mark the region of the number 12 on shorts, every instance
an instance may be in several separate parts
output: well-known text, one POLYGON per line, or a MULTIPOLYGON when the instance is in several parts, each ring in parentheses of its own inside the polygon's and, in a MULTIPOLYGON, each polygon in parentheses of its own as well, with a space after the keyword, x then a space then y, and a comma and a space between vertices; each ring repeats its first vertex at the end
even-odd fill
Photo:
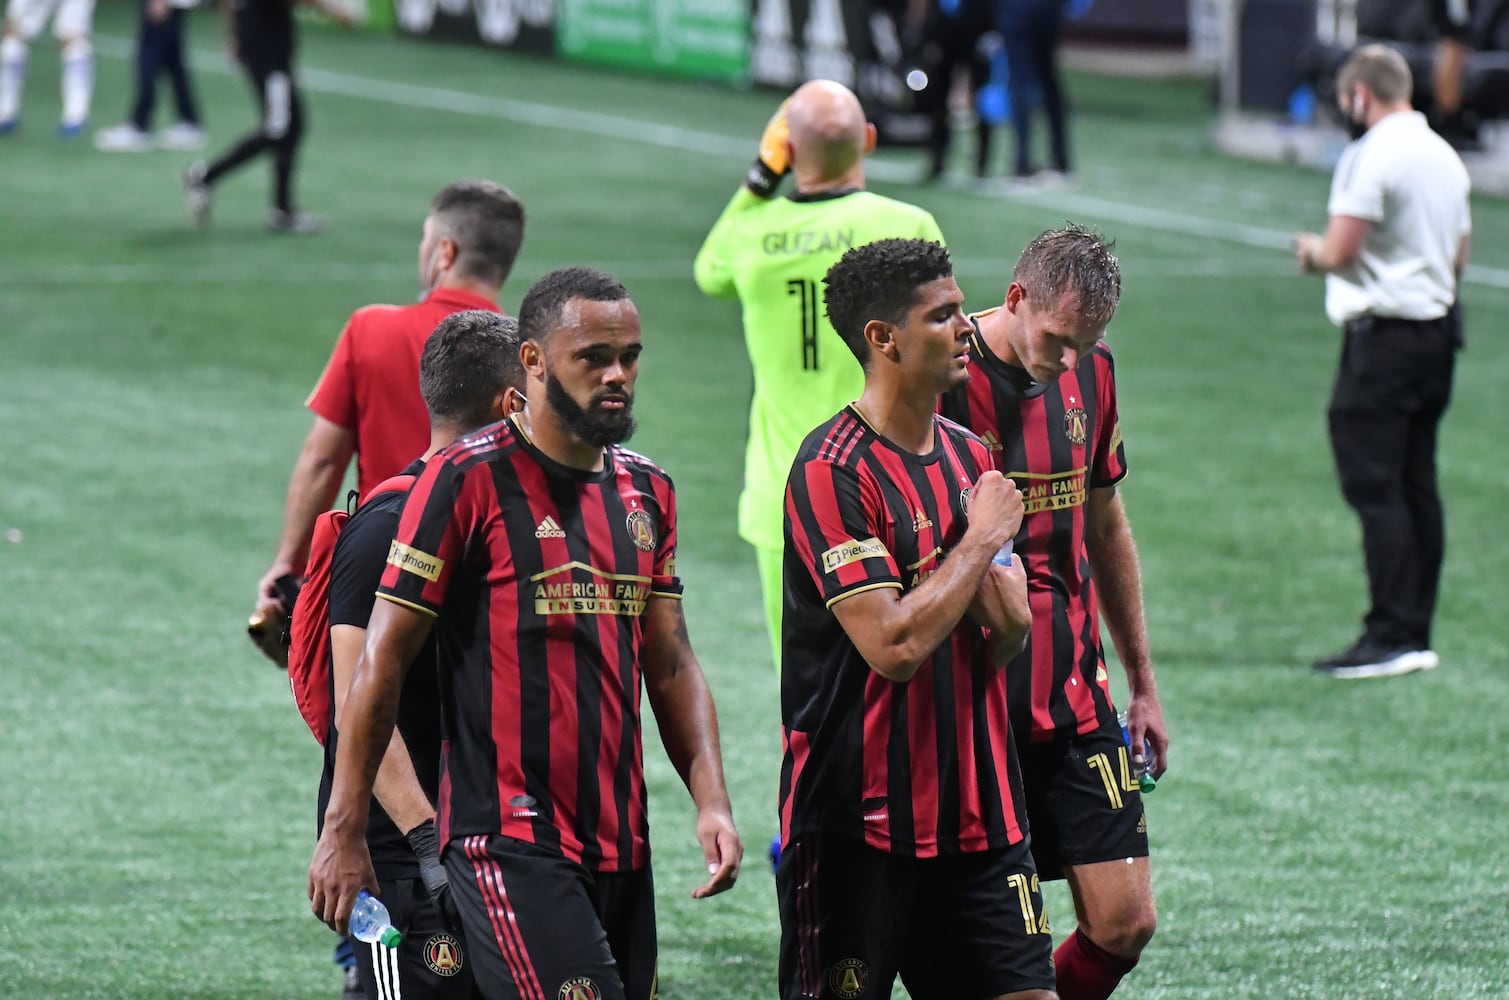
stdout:
POLYGON ((1007 879, 1008 885, 1016 890, 1027 935, 1051 933, 1048 916, 1045 910, 1039 911, 1037 902, 1041 897, 1039 876, 1035 873, 1028 874, 1019 873, 1009 875, 1007 879))

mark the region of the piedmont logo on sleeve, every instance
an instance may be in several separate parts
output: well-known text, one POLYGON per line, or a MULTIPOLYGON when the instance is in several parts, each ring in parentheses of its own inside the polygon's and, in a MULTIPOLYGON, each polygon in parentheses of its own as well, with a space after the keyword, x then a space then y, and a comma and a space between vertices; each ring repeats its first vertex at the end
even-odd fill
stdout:
POLYGON ((433 582, 438 580, 444 566, 444 560, 436 556, 426 553, 395 540, 391 544, 387 560, 389 564, 433 582))
POLYGON ((848 540, 833 547, 823 553, 821 559, 824 573, 831 573, 842 567, 868 558, 883 557, 889 554, 883 542, 873 536, 862 540, 848 540))

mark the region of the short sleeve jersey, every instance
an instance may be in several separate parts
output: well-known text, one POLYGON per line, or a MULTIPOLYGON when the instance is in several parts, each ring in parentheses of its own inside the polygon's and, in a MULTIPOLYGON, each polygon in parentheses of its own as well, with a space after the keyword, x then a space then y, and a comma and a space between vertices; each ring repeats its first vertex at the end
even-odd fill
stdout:
POLYGON ((1445 315, 1456 300, 1455 263, 1463 237, 1470 232, 1469 176, 1458 154, 1429 125, 1420 112, 1406 111, 1387 115, 1345 149, 1334 172, 1327 214, 1354 217, 1372 223, 1356 261, 1326 276, 1326 311, 1337 326, 1366 314, 1406 320, 1435 320, 1445 315))
POLYGON ((397 474, 410 460, 426 451, 430 437, 429 418, 419 387, 419 363, 425 342, 441 321, 454 312, 472 309, 498 310, 496 303, 482 297, 453 289, 436 289, 423 302, 402 306, 381 305, 364 307, 350 317, 319 380, 305 404, 313 413, 355 434, 358 478, 357 491, 364 497, 382 481, 397 474))
POLYGON ((1100 632, 1096 595, 1085 544, 1085 510, 1090 490, 1116 485, 1128 470, 1119 423, 1112 354, 1103 343, 1083 356, 1077 366, 1051 383, 1035 383, 1025 371, 996 357, 978 332, 971 338, 970 381, 941 397, 940 412, 977 433, 990 451, 992 465, 1017 484, 1024 497, 1025 515, 1014 545, 1027 573, 1033 620, 1028 646, 1008 670, 1014 729, 1035 741, 1091 732, 1116 725, 1100 632))
POLYGON ((740 537, 761 548, 781 547, 783 498, 788 473, 805 435, 863 392, 863 373, 856 358, 834 330, 823 306, 823 281, 828 270, 849 249, 884 238, 917 238, 944 242, 936 220, 924 209, 861 190, 762 200, 741 187, 712 228, 694 263, 698 287, 711 296, 740 299, 745 341, 754 376, 743 488, 739 503, 740 537))
MULTIPOLYGON (((332 555, 330 570, 329 615, 331 626, 346 625, 366 629, 406 495, 397 490, 376 496, 358 508, 343 528, 332 555)), ((408 750, 418 781, 432 804, 436 803, 439 787, 441 733, 434 642, 427 642, 406 676, 399 700, 397 728, 408 750)), ((368 815, 367 842, 376 873, 383 879, 418 877, 418 866, 404 836, 374 798, 368 815)), ((326 743, 320 806, 322 820, 333 775, 339 736, 333 725, 326 743)), ((413 476, 423 471, 423 463, 415 462, 401 472, 413 476)))
POLYGON ((674 487, 664 471, 635 452, 611 447, 600 473, 567 468, 538 451, 511 419, 464 438, 431 458, 405 505, 378 596, 439 618, 436 627, 443 724, 448 735, 438 813, 441 839, 500 833, 561 854, 593 871, 635 870, 649 864, 640 713, 642 616, 649 600, 681 598, 681 583, 675 574, 676 512, 674 487))
POLYGON ((785 746, 778 805, 785 839, 816 831, 850 837, 887 853, 918 858, 1002 848, 1021 841, 1026 825, 1016 753, 1010 734, 1006 676, 990 662, 983 630, 966 617, 908 682, 891 682, 872 670, 834 614, 833 606, 862 592, 886 587, 909 593, 936 571, 964 534, 968 492, 990 460, 981 440, 945 418, 935 421, 936 447, 927 457, 901 450, 871 430, 851 406, 813 432, 802 445, 787 488, 781 704, 785 746))

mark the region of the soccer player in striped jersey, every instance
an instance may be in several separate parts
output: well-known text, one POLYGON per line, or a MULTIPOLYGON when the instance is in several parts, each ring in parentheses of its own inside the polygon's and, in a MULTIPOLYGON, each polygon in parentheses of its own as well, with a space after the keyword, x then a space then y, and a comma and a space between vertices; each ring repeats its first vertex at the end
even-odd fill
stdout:
POLYGON ((863 395, 806 437, 791 472, 786 496, 782 700, 785 751, 779 797, 784 849, 776 874, 782 929, 779 980, 783 999, 887 997, 898 974, 915 1000, 1051 1000, 1051 938, 1027 841, 1027 826, 1002 669, 1021 648, 1031 622, 1021 561, 999 553, 1021 520, 1018 489, 991 467, 989 452, 977 437, 935 413, 939 394, 967 379, 968 339, 972 331, 946 249, 930 241, 887 239, 849 250, 826 275, 825 301, 829 319, 866 371, 863 395))
POLYGON ((405 670, 432 629, 437 637, 444 749, 438 813, 439 842, 480 990, 494 998, 596 997, 602 1000, 649 1000, 657 994, 655 917, 641 736, 640 685, 647 691, 666 750, 698 806, 696 833, 711 875, 692 895, 708 897, 733 885, 742 855, 724 782, 714 704, 688 638, 675 568, 676 498, 669 476, 649 460, 620 446, 633 430, 632 402, 641 344, 639 315, 622 284, 587 267, 546 274, 527 294, 520 309, 521 358, 527 376, 525 409, 433 456, 408 496, 348 698, 326 824, 309 873, 314 911, 342 930, 361 886, 375 886, 362 835, 375 770, 386 747, 405 670))
POLYGON ((1008 669, 1013 729, 1020 743, 1033 850, 1042 879, 1067 878, 1080 925, 1055 954, 1058 990, 1063 1000, 1104 1000, 1136 962, 1156 928, 1145 819, 1137 779, 1144 765, 1144 738, 1152 745, 1154 774, 1166 768, 1168 739, 1148 648, 1136 549, 1117 485, 1126 473, 1111 353, 1101 340, 1121 296, 1119 264, 1106 240, 1085 229, 1073 226, 1040 234, 1021 253, 1003 305, 975 316, 967 383, 944 394, 939 411, 979 434, 991 451, 994 467, 1018 484, 1026 508, 1014 548, 1025 563, 1034 623, 1027 648, 1008 669), (1130 760, 1111 698, 1098 616, 1104 615, 1128 676, 1130 760))

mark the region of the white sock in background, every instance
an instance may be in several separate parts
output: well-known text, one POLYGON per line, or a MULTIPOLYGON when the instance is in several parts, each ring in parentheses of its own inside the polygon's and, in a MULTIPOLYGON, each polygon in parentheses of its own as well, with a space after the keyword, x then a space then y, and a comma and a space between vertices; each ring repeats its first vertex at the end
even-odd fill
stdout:
POLYGON ((92 47, 89 39, 74 39, 62 45, 62 110, 61 123, 66 127, 81 125, 88 117, 91 102, 93 82, 92 47))
POLYGON ((28 51, 26 43, 18 37, 11 36, 0 39, 0 122, 9 122, 17 117, 21 99, 28 51))

